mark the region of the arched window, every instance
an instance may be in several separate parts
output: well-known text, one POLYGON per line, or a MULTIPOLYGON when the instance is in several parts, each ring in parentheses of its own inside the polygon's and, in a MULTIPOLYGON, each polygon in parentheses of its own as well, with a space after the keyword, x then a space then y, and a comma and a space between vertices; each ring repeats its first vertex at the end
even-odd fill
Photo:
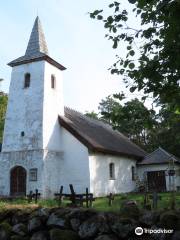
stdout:
POLYGON ((24 82, 24 88, 28 88, 30 85, 30 80, 31 76, 30 73, 26 73, 25 75, 24 82))
POLYGON ((56 79, 54 75, 52 73, 51 78, 51 88, 54 89, 55 89, 56 79))
POLYGON ((131 168, 132 177, 132 181, 135 181, 135 167, 133 165, 131 168))
POLYGON ((115 179, 115 167, 114 163, 110 163, 109 166, 109 178, 111 179, 115 179))

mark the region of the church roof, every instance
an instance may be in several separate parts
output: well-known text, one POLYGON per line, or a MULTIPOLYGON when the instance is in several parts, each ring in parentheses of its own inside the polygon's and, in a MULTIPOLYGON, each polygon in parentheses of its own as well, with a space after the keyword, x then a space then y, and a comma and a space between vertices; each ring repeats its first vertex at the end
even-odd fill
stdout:
POLYGON ((41 23, 39 18, 38 16, 35 20, 34 24, 30 37, 26 51, 24 56, 18 58, 7 64, 10 66, 15 66, 19 65, 24 64, 35 61, 45 60, 54 65, 61 70, 65 70, 66 68, 53 59, 48 55, 48 49, 41 23))
POLYGON ((65 108, 65 116, 59 116, 59 121, 60 125, 70 132, 73 135, 81 142, 86 146, 87 146, 90 151, 105 153, 114 155, 132 157, 138 159, 143 158, 146 154, 146 152, 135 144, 129 140, 129 139, 119 132, 115 130, 113 130, 111 126, 99 120, 95 120, 69 108, 65 108))
POLYGON ((169 162, 173 160, 176 163, 180 163, 180 159, 179 159, 173 155, 164 150, 164 149, 160 147, 151 153, 145 156, 144 159, 140 162, 139 163, 140 165, 155 164, 169 164, 169 162))

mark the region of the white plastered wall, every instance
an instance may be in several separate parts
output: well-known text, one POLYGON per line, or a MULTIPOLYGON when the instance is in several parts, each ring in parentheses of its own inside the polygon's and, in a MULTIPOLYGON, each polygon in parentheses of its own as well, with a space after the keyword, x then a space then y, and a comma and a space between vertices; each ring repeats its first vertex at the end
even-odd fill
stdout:
POLYGON ((24 168, 26 171, 26 191, 27 195, 30 191, 35 191, 35 189, 37 189, 42 193, 43 188, 42 190, 43 160, 42 162, 43 156, 43 151, 41 150, 30 150, 26 151, 21 151, 5 152, 0 154, 0 195, 9 195, 10 193, 10 175, 11 169, 12 169, 16 166, 20 166, 24 168), (32 168, 36 168, 38 169, 37 174, 37 181, 30 181, 29 176, 29 169, 31 169, 32 168))
POLYGON ((119 157, 105 154, 91 153, 90 153, 89 157, 90 179, 90 189, 93 194, 97 197, 101 196, 105 196, 111 192, 117 194, 117 193, 130 192, 134 190, 135 188, 135 181, 132 181, 132 174, 131 170, 132 166, 136 167, 136 161, 135 159, 131 159, 124 157, 119 157), (114 180, 110 179, 109 169, 109 165, 110 163, 114 163, 115 169, 115 178, 114 180))
POLYGON ((86 188, 90 188, 90 181, 89 164, 88 151, 87 147, 82 144, 81 142, 65 129, 61 128, 62 133, 63 145, 63 150, 64 154, 62 164, 61 181, 59 182, 59 186, 62 185, 64 186, 64 190, 65 192, 69 192, 69 184, 73 184, 74 188, 74 190, 78 193, 85 193, 86 188))
POLYGON ((8 105, 6 114, 4 134, 3 139, 2 152, 6 152, 13 151, 23 150, 42 149, 42 129, 43 107, 43 92, 44 70, 44 61, 35 62, 21 65, 13 67, 12 72, 9 93, 8 105), (30 73, 31 75, 30 87, 24 89, 24 77, 26 73, 30 73), (24 137, 20 136, 22 131, 25 133, 24 137))
POLYGON ((58 121, 58 115, 64 115, 63 91, 63 86, 62 71, 47 62, 45 62, 44 92, 43 109, 43 148, 46 149, 59 152, 62 147, 62 141, 61 134, 58 121), (55 75, 55 88, 51 88, 51 75, 55 75))

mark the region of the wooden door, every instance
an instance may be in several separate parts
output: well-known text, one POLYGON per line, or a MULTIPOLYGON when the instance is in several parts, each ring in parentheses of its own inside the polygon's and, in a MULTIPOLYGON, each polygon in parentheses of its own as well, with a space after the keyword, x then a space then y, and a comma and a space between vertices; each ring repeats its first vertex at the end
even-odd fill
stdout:
POLYGON ((150 171, 152 172, 147 172, 148 188, 149 191, 153 191, 162 192, 166 191, 166 184, 165 171, 150 171))
POLYGON ((10 194, 14 196, 22 196, 26 195, 26 171, 23 167, 19 166, 16 167, 11 170, 10 183, 10 194))

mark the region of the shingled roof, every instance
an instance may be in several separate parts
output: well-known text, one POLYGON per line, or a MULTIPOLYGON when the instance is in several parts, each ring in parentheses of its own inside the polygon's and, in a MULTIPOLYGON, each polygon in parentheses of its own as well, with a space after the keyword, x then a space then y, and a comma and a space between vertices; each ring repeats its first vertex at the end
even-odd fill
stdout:
POLYGON ((45 60, 47 61, 61 70, 65 70, 66 68, 53 59, 48 55, 48 48, 46 42, 45 37, 41 23, 39 17, 37 16, 35 20, 34 24, 30 37, 26 51, 24 56, 18 58, 7 64, 10 66, 15 66, 28 63, 31 62, 43 60, 45 60))
POLYGON ((82 114, 69 108, 65 108, 65 116, 59 116, 59 121, 60 125, 66 129, 88 148, 90 151, 97 152, 105 153, 114 155, 132 157, 138 159, 142 159, 146 154, 146 152, 135 144, 130 141, 129 139, 119 132, 112 129, 110 125, 98 120, 93 119, 82 114))
POLYGON ((164 149, 160 147, 154 151, 146 156, 144 158, 141 162, 137 163, 140 165, 157 164, 169 164, 169 162, 173 160, 176 163, 180 163, 180 159, 179 159, 173 155, 164 150, 164 149))

